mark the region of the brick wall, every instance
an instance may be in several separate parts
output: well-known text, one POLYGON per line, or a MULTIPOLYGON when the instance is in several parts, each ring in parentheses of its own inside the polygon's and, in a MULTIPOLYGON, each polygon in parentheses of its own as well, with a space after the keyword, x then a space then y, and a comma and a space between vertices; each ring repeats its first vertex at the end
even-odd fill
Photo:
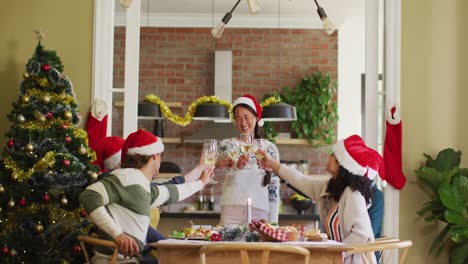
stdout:
MULTIPOLYGON (((249 93, 260 99, 266 94, 276 90, 281 91, 283 87, 296 87, 302 77, 317 71, 329 72, 333 80, 337 81, 337 37, 324 34, 322 30, 290 29, 239 29, 227 28, 221 39, 216 40, 211 37, 210 28, 142 28, 140 39, 140 86, 139 95, 141 102, 146 94, 154 94, 167 102, 181 102, 184 107, 171 109, 175 114, 184 115, 189 105, 200 96, 213 95, 214 49, 231 49, 233 56, 233 99, 245 93, 249 93)), ((310 173, 323 173, 328 157, 326 149, 313 149, 307 146, 294 146, 278 145, 282 160, 295 160, 310 159, 310 173)), ((201 145, 167 145, 162 160, 177 162, 185 172, 195 165, 200 155, 201 145)), ((124 79, 125 44, 125 28, 118 26, 115 30, 114 57, 114 87, 123 87, 124 79)), ((169 121, 165 121, 165 137, 178 137, 191 134, 196 129, 203 125, 203 121, 194 121, 186 127, 178 126, 169 121)), ((122 115, 121 108, 114 109, 115 117, 113 130, 115 135, 122 135, 122 124, 118 117, 122 115)), ((153 126, 151 121, 140 121, 139 126, 152 130, 153 126)), ((280 131, 288 131, 288 124, 281 124, 280 131)), ((222 184, 218 184, 214 191, 219 193, 222 184)), ((218 175, 218 181, 222 181, 222 177, 218 175)))

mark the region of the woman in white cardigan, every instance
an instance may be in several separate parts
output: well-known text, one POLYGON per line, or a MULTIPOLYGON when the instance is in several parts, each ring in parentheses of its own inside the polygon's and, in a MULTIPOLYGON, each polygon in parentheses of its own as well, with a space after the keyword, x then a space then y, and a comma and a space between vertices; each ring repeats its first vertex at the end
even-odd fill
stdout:
MULTIPOLYGON (((317 203, 319 212, 323 227, 329 238, 347 244, 362 243, 374 241, 374 237, 367 209, 371 201, 371 181, 367 176, 376 175, 382 162, 382 157, 375 151, 366 146, 362 138, 357 135, 353 135, 343 140, 338 141, 333 148, 334 153, 330 155, 326 170, 331 174, 332 178, 328 180, 314 179, 314 177, 306 176, 296 170, 284 165, 273 159, 266 153, 261 153, 265 156, 260 162, 265 169, 273 171, 281 178, 305 194, 317 203)), ((345 255, 344 263, 361 263, 361 255, 345 255)))

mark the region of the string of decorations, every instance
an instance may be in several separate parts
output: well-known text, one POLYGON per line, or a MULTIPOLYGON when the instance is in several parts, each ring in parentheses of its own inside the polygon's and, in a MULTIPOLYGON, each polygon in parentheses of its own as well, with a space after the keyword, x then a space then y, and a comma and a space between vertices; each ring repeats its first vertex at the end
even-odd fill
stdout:
MULTIPOLYGON (((159 105, 162 115, 172 122, 180 126, 186 126, 192 122, 196 109, 198 105, 208 103, 212 103, 226 106, 228 108, 230 119, 233 119, 232 104, 227 101, 223 100, 216 96, 204 96, 200 97, 190 104, 187 111, 184 116, 180 116, 172 112, 165 102, 155 95, 151 94, 145 96, 145 101, 154 104, 159 105)), ((259 103, 262 107, 281 102, 279 96, 274 95, 259 103)))
POLYGON ((53 102, 59 102, 62 104, 70 106, 75 100, 73 96, 65 94, 45 94, 43 93, 45 92, 35 88, 30 90, 27 93, 27 95, 32 96, 39 98, 44 102, 46 103, 53 102))
POLYGON ((44 171, 48 168, 54 167, 56 161, 55 158, 56 153, 52 151, 48 151, 39 161, 26 171, 22 170, 10 156, 6 156, 4 162, 6 168, 12 171, 11 178, 20 182, 30 178, 36 171, 44 171))

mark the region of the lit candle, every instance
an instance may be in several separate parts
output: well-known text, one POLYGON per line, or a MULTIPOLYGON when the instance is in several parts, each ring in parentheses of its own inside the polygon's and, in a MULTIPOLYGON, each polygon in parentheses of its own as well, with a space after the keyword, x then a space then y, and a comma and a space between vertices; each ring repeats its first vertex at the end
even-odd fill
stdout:
POLYGON ((252 203, 250 196, 247 200, 246 213, 246 224, 249 225, 251 221, 251 201, 252 203))

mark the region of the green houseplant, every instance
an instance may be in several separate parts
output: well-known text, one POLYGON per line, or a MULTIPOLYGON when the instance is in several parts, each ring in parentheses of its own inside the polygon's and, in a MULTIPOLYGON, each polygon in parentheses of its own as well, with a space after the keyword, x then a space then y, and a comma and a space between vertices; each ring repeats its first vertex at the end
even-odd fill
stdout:
POLYGON ((282 94, 285 102, 295 106, 297 114, 297 120, 292 123, 292 130, 297 134, 298 138, 304 138, 314 147, 333 144, 336 138, 336 125, 338 120, 336 96, 337 87, 336 84, 331 82, 330 75, 320 72, 316 72, 311 75, 303 78, 298 86, 294 89, 285 88, 282 94))
POLYGON ((416 213, 421 216, 425 216, 424 221, 429 222, 441 221, 446 224, 444 228, 433 241, 429 252, 439 255, 443 248, 448 245, 450 254, 450 263, 462 264, 468 261, 468 228, 468 168, 460 168, 462 152, 448 148, 439 152, 435 160, 429 154, 424 154, 426 161, 416 172, 421 188, 430 195, 430 200, 424 204, 423 208, 416 213))

